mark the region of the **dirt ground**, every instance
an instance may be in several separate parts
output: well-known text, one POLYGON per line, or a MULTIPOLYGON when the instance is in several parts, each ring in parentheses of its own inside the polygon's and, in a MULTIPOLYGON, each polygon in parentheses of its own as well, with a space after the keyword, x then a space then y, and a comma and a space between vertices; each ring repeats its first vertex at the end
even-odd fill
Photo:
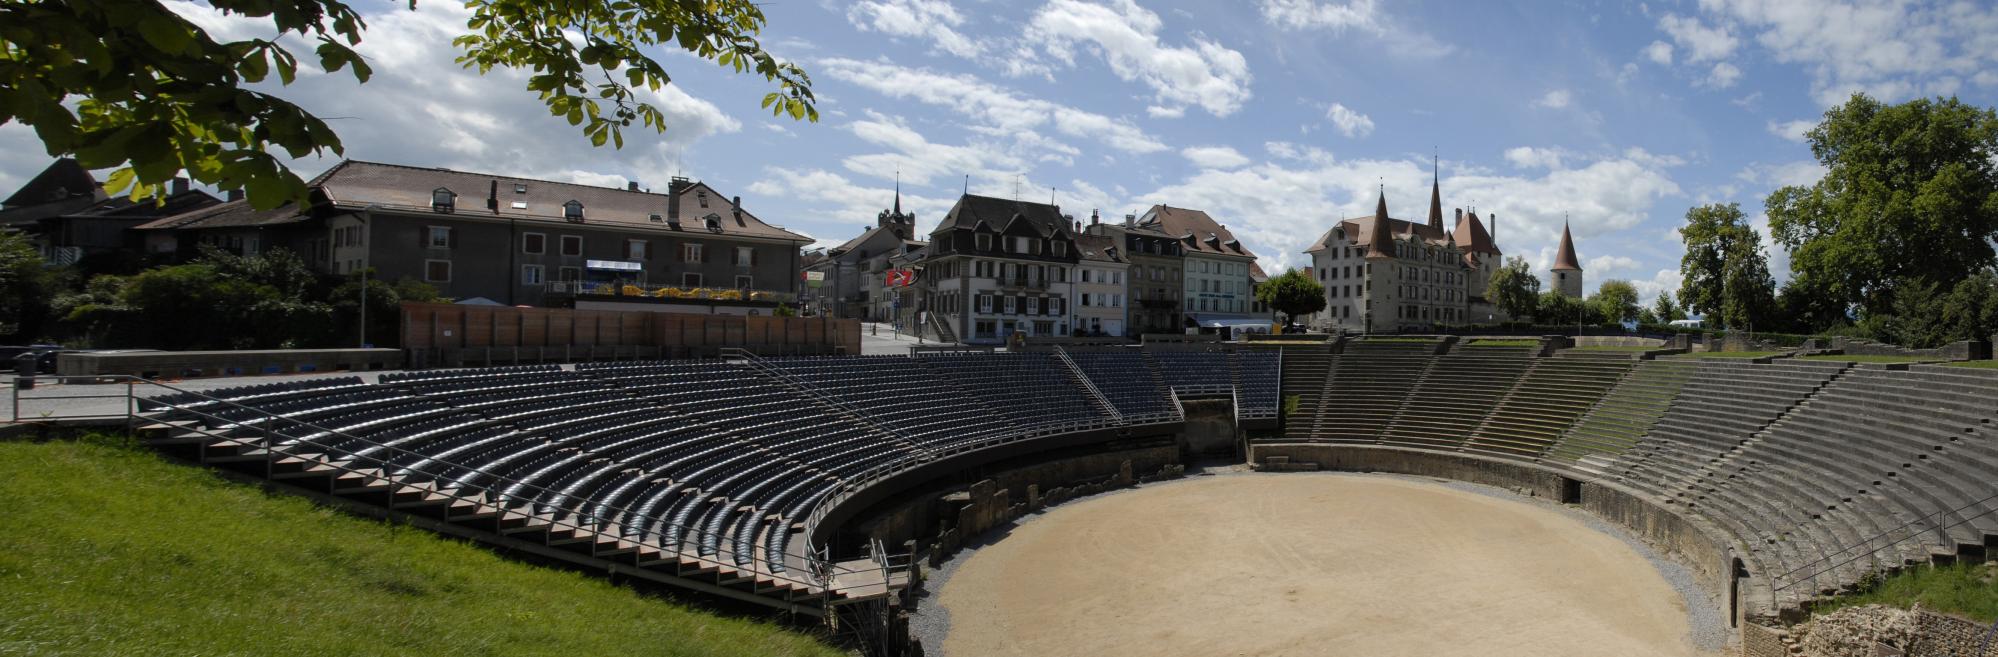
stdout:
POLYGON ((1069 503, 1011 529, 1010 534, 970 556, 938 593, 951 621, 943 648, 948 657, 1084 655, 1095 657, 1342 655, 1378 657, 1499 656, 1694 656, 1684 602, 1646 560, 1622 542, 1551 509, 1418 481, 1380 476, 1241 474, 1198 478, 1069 503))

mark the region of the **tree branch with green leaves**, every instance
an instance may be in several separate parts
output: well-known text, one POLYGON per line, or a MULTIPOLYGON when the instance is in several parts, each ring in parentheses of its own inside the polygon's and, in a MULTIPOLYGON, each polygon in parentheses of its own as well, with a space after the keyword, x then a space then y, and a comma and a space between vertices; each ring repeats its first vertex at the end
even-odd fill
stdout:
MULTIPOLYGON (((271 37, 224 42, 156 0, 29 0, 0 2, 0 124, 17 122, 33 128, 50 156, 71 156, 90 169, 116 168, 106 187, 136 199, 160 196, 159 189, 183 172, 196 181, 226 189, 244 189, 252 205, 264 209, 307 198, 306 182, 280 159, 345 153, 340 137, 324 120, 277 95, 249 87, 275 79, 280 87, 296 80, 302 56, 327 73, 346 72, 365 85, 374 71, 357 50, 367 27, 360 13, 339 0, 210 0, 211 7, 226 14, 270 21, 271 37)), ((662 112, 641 97, 639 88, 655 93, 672 79, 650 50, 676 47, 740 73, 752 72, 777 85, 761 103, 775 115, 817 121, 810 78, 799 66, 773 58, 755 38, 767 21, 760 8, 744 0, 587 0, 553 3, 524 0, 472 0, 466 34, 454 39, 463 65, 485 73, 497 67, 531 72, 527 83, 553 114, 578 127, 593 145, 624 145, 624 129, 636 125, 661 133, 669 128, 662 112)))

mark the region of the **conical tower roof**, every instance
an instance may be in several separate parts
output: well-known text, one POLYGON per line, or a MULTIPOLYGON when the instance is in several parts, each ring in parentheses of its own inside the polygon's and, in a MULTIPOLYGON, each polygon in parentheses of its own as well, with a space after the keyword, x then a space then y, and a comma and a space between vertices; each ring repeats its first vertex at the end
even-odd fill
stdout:
POLYGON ((1575 252, 1571 234, 1568 224, 1564 221, 1564 228, 1555 263, 1551 269, 1555 271, 1562 271, 1567 270, 1578 271, 1582 270, 1575 252))
POLYGON ((1377 203, 1376 211, 1369 228, 1369 239, 1368 250, 1365 257, 1393 257, 1395 253, 1389 218, 1383 189, 1377 203))
POLYGON ((1428 217, 1428 226, 1434 231, 1440 234, 1444 230, 1442 209, 1440 199, 1440 173, 1433 173, 1432 184, 1432 194, 1428 217))

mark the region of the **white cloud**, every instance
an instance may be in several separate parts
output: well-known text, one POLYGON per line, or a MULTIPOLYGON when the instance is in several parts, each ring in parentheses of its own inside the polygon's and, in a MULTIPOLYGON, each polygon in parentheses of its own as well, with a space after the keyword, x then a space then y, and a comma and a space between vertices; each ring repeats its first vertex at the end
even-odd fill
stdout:
POLYGON ((1126 120, 1117 119, 1040 99, 1022 96, 1009 89, 988 83, 972 75, 940 73, 924 69, 909 68, 887 62, 831 58, 817 62, 822 74, 895 98, 914 100, 949 109, 977 122, 968 129, 992 135, 1003 135, 1071 156, 1079 151, 1040 135, 1036 130, 1047 126, 1068 137, 1094 139, 1124 152, 1142 154, 1167 150, 1166 145, 1126 120))
POLYGON ((1197 35, 1190 46, 1166 46, 1158 33, 1164 25, 1158 15, 1137 5, 1133 0, 1111 0, 1109 5, 1073 0, 1052 0, 1032 16, 1022 42, 1037 45, 1065 65, 1073 66, 1078 45, 1099 54, 1121 80, 1141 82, 1150 87, 1164 108, 1195 105, 1216 116, 1233 115, 1250 97, 1251 77, 1243 54, 1197 35))
POLYGON ((1654 154, 1640 147, 1628 147, 1622 154, 1623 158, 1655 168, 1671 168, 1685 165, 1687 162, 1685 158, 1679 156, 1654 154))
POLYGON ((1630 271, 1636 270, 1640 265, 1639 261, 1632 257, 1621 255, 1602 255, 1587 259, 1583 264, 1585 271, 1589 273, 1591 277, 1598 281, 1616 277, 1610 275, 1617 272, 1630 271))
POLYGON ((848 7, 847 18, 856 28, 897 36, 930 40, 937 49, 964 58, 976 58, 983 52, 984 46, 957 30, 966 20, 947 0, 864 0, 848 7))
POLYGON ((1522 146, 1508 149, 1504 152, 1505 159, 1516 167, 1525 168, 1541 168, 1558 169, 1562 167, 1562 156, 1558 149, 1522 146))
POLYGON ((989 142, 977 142, 963 146, 933 143, 898 117, 892 117, 869 111, 869 119, 849 124, 845 127, 856 136, 869 143, 890 148, 894 152, 849 156, 841 163, 852 172, 884 180, 891 179, 899 173, 901 179, 918 186, 927 185, 939 177, 954 179, 961 175, 969 174, 984 180, 1007 179, 1028 169, 1027 162, 1003 145, 989 142))
MULTIPOLYGON (((1264 145, 1275 159, 1235 169, 1204 170, 1134 197, 1140 206, 1158 202, 1206 210, 1248 244, 1268 270, 1277 271, 1302 262, 1302 251, 1337 219, 1370 214, 1376 201, 1377 181, 1385 182, 1391 215, 1418 218, 1426 209, 1430 180, 1430 162, 1410 160, 1336 160, 1325 152, 1282 141, 1264 145)), ((1475 198, 1481 215, 1496 219, 1492 228, 1502 250, 1516 255, 1551 249, 1558 240, 1564 210, 1572 214, 1578 238, 1634 228, 1660 198, 1681 194, 1678 186, 1662 170, 1620 157, 1596 162, 1582 168, 1551 171, 1538 177, 1501 175, 1469 166, 1442 181, 1445 203, 1462 208, 1475 198)))
POLYGON ((1651 61, 1659 65, 1668 66, 1673 63, 1673 46, 1662 41, 1653 41, 1650 45, 1643 49, 1643 54, 1651 61))
POLYGON ((1786 140, 1803 144, 1806 140, 1806 133, 1817 126, 1817 122, 1809 120, 1795 120, 1782 122, 1770 121, 1766 127, 1770 133, 1786 140))
POLYGON ((1772 189, 1785 186, 1808 186, 1816 183, 1827 173, 1826 169, 1814 160, 1803 160, 1776 165, 1752 164, 1736 174, 1736 178, 1751 184, 1763 185, 1772 189))
POLYGON ((1739 45, 1739 41, 1724 27, 1710 27, 1697 18, 1666 14, 1660 18, 1658 25, 1685 51, 1685 60, 1689 63, 1699 63, 1722 60, 1732 55, 1739 45))
MULTIPOLYGON (((813 211, 813 215, 825 218, 818 224, 823 235, 821 246, 841 243, 873 224, 876 216, 893 202, 895 190, 888 186, 872 187, 859 185, 839 174, 818 169, 796 169, 773 167, 765 170, 764 177, 749 185, 745 192, 763 197, 792 199, 801 202, 813 211)), ((925 234, 937 224, 955 202, 955 198, 934 198, 912 193, 905 189, 901 195, 903 209, 916 214, 918 232, 925 234)))
MULTIPOLYGON (((1670 292, 1676 295, 1681 285, 1683 278, 1680 272, 1675 268, 1657 270, 1650 279, 1637 279, 1631 280, 1632 285, 1637 289, 1645 307, 1649 307, 1654 304, 1658 295, 1663 292, 1670 292)), ((1678 239, 1675 233, 1673 239, 1678 239)))
POLYGON ((1174 106, 1170 107, 1153 105, 1146 108, 1147 115, 1153 118, 1180 118, 1184 116, 1185 112, 1184 106, 1174 106))
POLYGON ((1534 102, 1534 106, 1556 109, 1568 108, 1572 102, 1572 93, 1565 89, 1556 89, 1548 92, 1534 102))
POLYGON ((1373 121, 1367 116, 1354 111, 1338 103, 1334 103, 1327 109, 1326 118, 1345 136, 1351 138, 1365 137, 1373 131, 1374 125, 1373 121))
POLYGON ((1714 65, 1708 76, 1703 79, 1702 83, 1706 86, 1718 89, 1731 87, 1738 81, 1742 74, 1738 68, 1727 62, 1719 62, 1714 65))
POLYGON ((1251 160, 1233 148, 1225 146, 1207 146, 1203 147, 1190 147, 1182 150, 1181 154, 1196 166, 1203 169, 1230 169, 1239 167, 1249 164, 1251 160))
POLYGON ((1998 82, 1988 71, 1998 67, 1998 41, 1989 36, 1998 32, 1998 6, 1987 2, 1914 3, 1903 0, 1883 1, 1825 0, 1807 3, 1782 0, 1702 0, 1699 5, 1708 17, 1736 25, 1780 62, 1802 65, 1813 74, 1812 95, 1823 105, 1842 103, 1851 92, 1862 91, 1890 101, 1925 95, 1955 94, 1966 79, 1998 82))
POLYGON ((1320 29, 1338 33, 1354 31, 1386 41, 1390 45, 1387 54, 1412 57, 1441 57, 1453 53, 1455 48, 1424 33, 1401 24, 1382 11, 1377 0, 1351 0, 1344 2, 1321 0, 1260 0, 1260 11, 1265 21, 1282 29, 1294 31, 1320 29))

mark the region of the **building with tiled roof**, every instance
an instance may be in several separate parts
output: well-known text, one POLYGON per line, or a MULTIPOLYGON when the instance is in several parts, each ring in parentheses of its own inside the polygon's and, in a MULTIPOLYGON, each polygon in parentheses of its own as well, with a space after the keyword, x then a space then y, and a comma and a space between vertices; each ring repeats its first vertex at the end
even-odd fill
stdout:
POLYGON ((471 172, 349 160, 309 181, 311 204, 259 211, 239 201, 164 218, 139 227, 151 245, 186 242, 191 237, 245 253, 278 246, 300 253, 312 266, 337 275, 368 269, 386 281, 406 278, 428 282, 452 298, 484 297, 512 305, 549 305, 596 309, 638 309, 701 312, 762 313, 792 298, 800 278, 799 249, 811 239, 766 222, 743 207, 740 197, 727 197, 702 182, 674 177, 663 194, 641 189, 637 183, 616 188, 471 172))
POLYGON ((1189 323, 1208 328, 1258 319, 1253 307, 1253 291, 1249 271, 1256 256, 1237 240, 1228 229, 1203 211, 1157 204, 1140 216, 1135 225, 1156 230, 1178 239, 1184 259, 1183 296, 1185 303, 1183 311, 1189 323))
POLYGON ((929 311, 964 343, 1002 343, 1015 334, 1030 336, 1064 336, 1072 334, 1071 302, 1073 274, 1080 257, 1076 247, 1074 220, 1053 205, 964 194, 931 233, 920 284, 928 291, 929 311))
POLYGON ((1084 230, 1087 234, 1104 236, 1121 246, 1120 254, 1127 262, 1124 335, 1138 337, 1146 333, 1181 333, 1184 329, 1181 303, 1184 293, 1184 254, 1182 241, 1155 228, 1138 225, 1136 214, 1127 214, 1123 222, 1102 222, 1093 212, 1091 222, 1084 230))
POLYGON ((1075 238, 1080 257, 1074 289, 1074 313, 1077 331, 1088 335, 1125 336, 1128 306, 1126 277, 1130 274, 1131 262, 1123 248, 1122 241, 1111 235, 1086 233, 1075 238))
POLYGON ((1372 215, 1339 220, 1304 251, 1312 259, 1312 276, 1326 288, 1327 309, 1310 319, 1317 329, 1382 332, 1447 325, 1486 323, 1503 320, 1483 295, 1490 278, 1501 264, 1502 254, 1476 214, 1458 208, 1454 230, 1445 230, 1439 180, 1434 181, 1426 221, 1416 222, 1391 217, 1383 190, 1372 215))
POLYGON ((894 322, 904 309, 915 311, 915 294, 908 288, 890 288, 885 285, 888 272, 895 267, 890 260, 928 245, 916 230, 914 212, 903 212, 898 186, 891 208, 880 211, 875 223, 853 239, 825 250, 823 257, 805 270, 824 274, 816 294, 819 309, 830 316, 894 322))

